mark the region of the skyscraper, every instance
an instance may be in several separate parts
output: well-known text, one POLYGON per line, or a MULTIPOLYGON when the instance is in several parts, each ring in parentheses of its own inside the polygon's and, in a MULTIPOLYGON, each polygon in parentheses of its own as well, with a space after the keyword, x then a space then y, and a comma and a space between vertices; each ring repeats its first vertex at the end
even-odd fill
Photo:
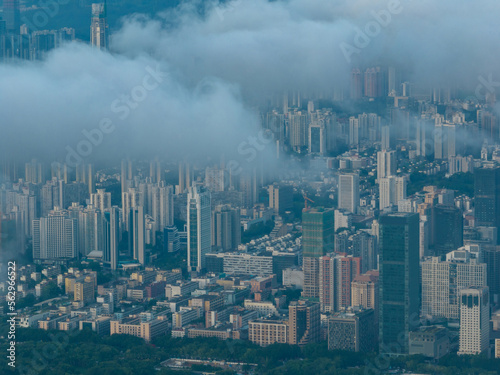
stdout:
POLYGON ((379 179, 395 175, 396 173, 396 151, 390 151, 384 150, 377 153, 377 178, 379 179))
POLYGON ((105 231, 106 245, 105 250, 103 255, 104 261, 109 262, 111 271, 115 271, 117 269, 119 257, 119 229, 120 225, 119 220, 119 213, 117 207, 111 207, 105 211, 104 215, 105 223, 105 231))
POLYGON ((211 197, 210 192, 201 186, 194 185, 188 189, 187 206, 187 238, 188 242, 187 257, 188 271, 201 271, 205 266, 205 259, 206 255, 211 249, 211 197))
POLYGON ((461 210, 456 207, 439 204, 434 207, 434 215, 435 233, 439 234, 435 237, 435 256, 441 256, 446 254, 449 252, 457 249, 463 245, 463 219, 461 210))
POLYGON ((408 180, 406 176, 391 176, 387 177, 378 179, 379 187, 379 205, 380 211, 392 205, 397 205, 399 201, 406 199, 407 189, 407 182, 408 180))
POLYGON ((459 355, 465 354, 472 355, 481 354, 489 348, 490 330, 490 317, 489 294, 488 287, 471 287, 460 291, 460 322, 459 355))
POLYGON ((422 315, 431 317, 444 318, 454 320, 459 320, 459 301, 458 297, 460 290, 472 286, 487 286, 487 265, 481 262, 470 252, 462 249, 448 253, 446 261, 442 261, 439 257, 434 257, 422 262, 422 315))
POLYGON ((101 49, 107 49, 108 45, 108 30, 106 8, 106 2, 102 3, 96 3, 92 4, 91 34, 91 46, 101 49))
POLYGON ((357 213, 357 209, 359 205, 359 175, 354 173, 350 174, 343 174, 339 176, 338 203, 338 208, 345 209, 355 214, 357 213))
POLYGON ((476 226, 500 227, 500 166, 496 163, 490 162, 492 163, 484 163, 481 168, 476 168, 474 172, 474 180, 475 190, 474 194, 475 204, 475 214, 476 226))
POLYGON ((379 335, 381 352, 388 353, 407 354, 409 350, 409 333, 413 326, 413 322, 418 321, 420 300, 419 295, 419 216, 415 213, 393 213, 380 216, 379 223, 380 252, 379 265, 380 275, 379 284, 380 312, 379 316, 380 322, 379 335))
POLYGON ((144 210, 142 206, 137 207, 129 209, 129 228, 128 232, 129 244, 129 252, 133 257, 133 259, 138 261, 141 265, 145 265, 145 219, 144 210))
POLYGON ((78 245, 77 240, 78 236, 77 229, 77 220, 71 218, 66 210, 61 210, 57 209, 50 212, 47 217, 43 217, 32 222, 33 228, 33 259, 40 259, 76 258, 78 255, 78 245))
POLYGON ((241 235, 240 212, 239 208, 234 208, 228 205, 220 205, 215 208, 215 210, 212 216, 212 246, 216 249, 224 251, 236 250, 241 241, 241 235))
POLYGON ((11 34, 18 35, 20 34, 20 28, 21 24, 20 21, 20 17, 19 0, 3 0, 3 20, 5 21, 6 31, 11 34))
POLYGON ((303 258, 304 282, 304 287, 302 295, 305 297, 319 298, 319 267, 318 258, 333 250, 334 242, 334 209, 314 208, 303 212, 302 217, 302 236, 303 258))

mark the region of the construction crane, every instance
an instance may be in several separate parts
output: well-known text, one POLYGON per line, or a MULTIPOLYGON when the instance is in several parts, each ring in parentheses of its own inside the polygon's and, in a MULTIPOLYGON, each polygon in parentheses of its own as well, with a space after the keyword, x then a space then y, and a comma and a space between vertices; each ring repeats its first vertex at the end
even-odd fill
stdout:
POLYGON ((304 191, 302 191, 302 194, 304 198, 305 207, 305 211, 307 211, 309 207, 308 206, 308 201, 312 203, 313 203, 315 202, 311 199, 307 197, 307 193, 304 191))

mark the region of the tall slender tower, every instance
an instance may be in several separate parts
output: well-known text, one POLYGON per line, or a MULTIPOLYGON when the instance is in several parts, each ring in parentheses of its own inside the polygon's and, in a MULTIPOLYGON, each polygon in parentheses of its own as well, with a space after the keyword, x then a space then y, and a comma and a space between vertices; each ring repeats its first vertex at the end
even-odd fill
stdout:
POLYGON ((107 49, 108 45, 108 33, 107 31, 108 27, 107 23, 106 6, 106 2, 102 3, 96 3, 92 4, 91 34, 91 45, 100 49, 107 49))
POLYGON ((20 35, 20 17, 19 0, 3 0, 3 18, 5 22, 6 31, 11 34, 20 35))
POLYGON ((379 329, 380 353, 409 354, 409 332, 414 328, 412 322, 418 322, 419 314, 419 215, 415 213, 391 213, 380 217, 380 255, 379 259, 380 277, 379 288, 380 324, 379 329))
POLYGON ((203 187, 194 185, 188 189, 187 208, 187 226, 188 252, 187 257, 188 267, 188 271, 201 271, 205 266, 205 261, 206 255, 211 249, 211 197, 210 192, 203 187))

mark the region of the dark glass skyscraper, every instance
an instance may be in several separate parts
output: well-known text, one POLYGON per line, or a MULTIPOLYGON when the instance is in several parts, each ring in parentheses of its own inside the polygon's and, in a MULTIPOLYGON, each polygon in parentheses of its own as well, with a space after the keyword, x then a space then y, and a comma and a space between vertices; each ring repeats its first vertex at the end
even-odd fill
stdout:
POLYGON ((463 219, 461 210, 457 207, 444 205, 436 205, 434 209, 435 227, 435 256, 442 256, 451 251, 456 250, 463 245, 463 219))
POLYGON ((379 266, 380 272, 379 287, 380 325, 379 329, 380 353, 408 354, 409 338, 409 333, 414 327, 412 322, 418 322, 419 316, 419 305, 420 301, 419 292, 419 215, 415 213, 391 213, 380 217, 379 223, 380 251, 379 266))
POLYGON ((474 193, 475 205, 475 222, 476 226, 500 227, 500 166, 496 163, 492 162, 484 164, 481 168, 475 169, 474 173, 475 195, 474 193))

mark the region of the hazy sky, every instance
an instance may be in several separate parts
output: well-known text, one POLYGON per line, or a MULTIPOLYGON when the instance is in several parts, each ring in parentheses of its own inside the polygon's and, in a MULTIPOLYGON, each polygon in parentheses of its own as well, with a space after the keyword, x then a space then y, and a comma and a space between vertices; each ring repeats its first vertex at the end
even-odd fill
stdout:
POLYGON ((393 63, 411 72, 412 81, 420 85, 466 85, 474 90, 480 75, 500 80, 497 18, 500 13, 500 2, 492 0, 403 0, 399 2, 372 0, 295 0, 270 2, 263 0, 236 0, 224 5, 206 1, 208 9, 203 17, 195 12, 191 2, 185 2, 178 8, 152 19, 136 14, 124 20, 122 28, 111 37, 111 53, 98 51, 78 42, 55 51, 44 61, 0 65, 0 106, 2 133, 0 146, 4 154, 26 157, 45 156, 50 159, 64 161, 70 148, 75 150, 85 137, 81 131, 96 129, 103 120, 107 131, 86 158, 134 156, 163 156, 178 157, 182 154, 215 155, 223 151, 230 155, 237 154, 238 145, 257 134, 259 129, 258 116, 252 108, 254 100, 285 89, 330 90, 334 87, 347 87, 348 75, 353 63, 363 66, 393 63), (341 46, 357 48, 348 62, 341 46), (366 27, 371 27, 372 37, 356 39, 366 27), (160 82, 150 70, 161 70, 160 82))

